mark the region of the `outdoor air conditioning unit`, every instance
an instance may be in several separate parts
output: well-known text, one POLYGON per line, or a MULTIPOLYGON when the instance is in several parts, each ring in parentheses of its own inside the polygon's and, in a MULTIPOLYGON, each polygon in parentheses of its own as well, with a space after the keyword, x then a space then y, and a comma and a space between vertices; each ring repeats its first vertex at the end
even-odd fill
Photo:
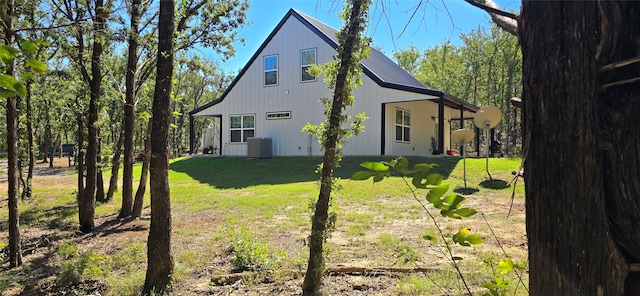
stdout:
POLYGON ((272 149, 272 138, 265 138, 249 137, 247 139, 248 147, 247 154, 247 158, 270 158, 273 156, 272 149))

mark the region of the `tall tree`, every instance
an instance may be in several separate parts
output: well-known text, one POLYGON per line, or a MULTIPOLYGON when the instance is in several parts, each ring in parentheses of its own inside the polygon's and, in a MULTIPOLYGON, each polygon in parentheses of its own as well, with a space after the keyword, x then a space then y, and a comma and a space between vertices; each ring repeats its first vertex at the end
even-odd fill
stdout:
POLYGON ((151 140, 152 156, 150 164, 151 222, 147 245, 148 251, 148 259, 146 276, 142 294, 147 295, 152 292, 161 294, 171 289, 173 268, 174 264, 171 249, 171 218, 170 189, 168 180, 169 154, 168 148, 169 140, 169 130, 171 119, 170 105, 174 62, 174 21, 175 17, 173 0, 160 0, 160 9, 158 25, 158 39, 157 72, 154 96, 152 120, 154 135, 151 140))
POLYGON ((84 194, 79 200, 79 211, 80 231, 87 233, 92 231, 94 227, 95 201, 95 195, 97 186, 98 176, 97 172, 98 168, 98 128, 97 124, 98 118, 98 106, 101 95, 102 67, 101 60, 103 52, 103 44, 105 36, 106 22, 109 11, 109 7, 105 5, 104 0, 94 0, 93 4, 95 8, 92 33, 93 35, 93 45, 91 57, 91 74, 88 72, 86 67, 81 67, 81 73, 85 80, 89 85, 90 93, 87 127, 87 146, 85 158, 86 168, 86 180, 84 194))
POLYGON ((146 190, 150 160, 151 160, 151 132, 153 127, 152 125, 153 121, 149 118, 144 140, 144 145, 143 160, 140 177, 139 184, 134 200, 133 206, 132 217, 140 217, 142 213, 144 197, 146 190))
MULTIPOLYGON (((22 265, 22 258, 19 225, 18 192, 18 153, 17 122, 18 112, 16 106, 16 95, 14 89, 12 94, 6 97, 6 122, 7 134, 6 138, 7 144, 8 172, 8 185, 9 235, 9 267, 16 267, 22 265)), ((14 46, 15 37, 13 21, 15 10, 15 4, 14 0, 4 0, 0 2, 0 9, 2 12, 2 16, 4 43, 8 48, 14 46)), ((3 62, 7 64, 4 75, 13 78, 14 72, 14 59, 7 56, 8 50, 4 48, 5 56, 3 62)), ((6 92, 7 88, 3 85, 1 91, 6 92)), ((2 77, 5 81, 9 78, 2 77)))
POLYGON ((133 171, 134 153, 133 144, 135 120, 135 112, 134 108, 136 88, 136 75, 138 59, 138 55, 139 21, 141 13, 141 0, 132 0, 130 10, 131 23, 128 34, 128 55, 126 77, 126 84, 123 125, 124 131, 123 135, 124 149, 123 185, 122 198, 122 205, 119 217, 124 218, 131 215, 133 206, 133 171))
MULTIPOLYGON (((636 129, 640 102, 637 98, 640 92, 638 42, 640 38, 640 4, 628 1, 523 1, 521 15, 517 17, 495 10, 495 4, 482 1, 483 8, 493 14, 512 19, 502 27, 519 35, 523 56, 523 102, 526 142, 530 143, 526 155, 526 222, 529 248, 530 282, 530 295, 640 295, 640 278, 637 264, 640 260, 640 184, 638 180, 640 132, 636 129)), ((480 0, 472 0, 473 4, 479 5, 480 0)))
POLYGON ((320 191, 315 206, 315 210, 312 219, 312 228, 309 240, 309 254, 307 270, 303 284, 303 295, 319 295, 322 283, 322 277, 325 267, 323 253, 323 244, 327 237, 327 229, 329 221, 329 206, 331 198, 331 192, 334 185, 333 170, 340 158, 337 149, 337 145, 344 136, 344 130, 343 125, 346 118, 343 112, 346 105, 353 105, 351 91, 355 84, 354 80, 359 80, 360 63, 363 53, 368 51, 368 44, 362 36, 367 20, 370 0, 352 0, 345 6, 344 17, 346 21, 344 28, 337 35, 339 43, 337 50, 337 71, 334 79, 330 78, 333 89, 333 97, 328 113, 328 125, 321 138, 324 151, 321 173, 320 191))
MULTIPOLYGON (((53 2, 57 12, 74 25, 68 28, 76 43, 70 46, 70 52, 73 56, 71 60, 75 63, 89 91, 89 102, 86 125, 87 132, 86 137, 87 142, 84 168, 86 172, 84 189, 78 191, 78 211, 80 231, 84 233, 90 232, 94 229, 95 197, 98 179, 98 124, 99 106, 102 88, 102 58, 104 47, 109 39, 106 30, 108 29, 107 22, 113 0, 98 0, 84 1, 80 0, 76 1, 70 1, 53 2), (88 47, 87 42, 91 42, 90 69, 86 64, 85 52, 88 47), (85 22, 88 19, 92 20, 91 25, 90 36, 86 33, 85 22)), ((78 170, 80 175, 82 170, 78 170)))

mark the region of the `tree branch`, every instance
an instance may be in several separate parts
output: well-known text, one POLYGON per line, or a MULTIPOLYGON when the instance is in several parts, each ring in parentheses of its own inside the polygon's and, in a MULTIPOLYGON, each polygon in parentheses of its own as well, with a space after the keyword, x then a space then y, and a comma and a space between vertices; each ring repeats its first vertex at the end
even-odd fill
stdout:
POLYGON ((52 30, 67 27, 72 27, 84 23, 88 21, 88 19, 84 18, 86 19, 80 19, 76 21, 70 23, 57 25, 46 27, 35 27, 23 28, 15 30, 15 32, 25 32, 23 31, 32 32, 39 31, 52 30))
POLYGON ((491 0, 464 0, 468 3, 472 5, 480 8, 486 11, 491 17, 494 23, 503 29, 507 32, 513 35, 518 36, 518 23, 517 21, 518 17, 517 15, 500 10, 499 6, 491 0))

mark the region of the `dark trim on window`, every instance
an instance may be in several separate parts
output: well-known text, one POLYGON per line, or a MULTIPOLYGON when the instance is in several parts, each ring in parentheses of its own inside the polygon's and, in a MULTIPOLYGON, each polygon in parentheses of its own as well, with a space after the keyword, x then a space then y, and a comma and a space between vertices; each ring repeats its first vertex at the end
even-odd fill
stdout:
POLYGON ((275 86, 279 85, 279 55, 277 54, 271 54, 269 55, 264 55, 263 58, 263 86, 268 87, 275 86), (275 69, 271 69, 267 70, 266 67, 266 59, 271 57, 275 57, 276 58, 276 62, 275 69), (267 84, 267 78, 266 76, 268 72, 275 72, 276 76, 275 79, 275 83, 271 84, 267 84))
POLYGON ((313 82, 317 81, 317 76, 313 76, 313 79, 305 80, 303 78, 303 67, 309 67, 309 66, 317 64, 317 49, 318 48, 314 47, 313 48, 309 48, 300 50, 300 58, 299 62, 300 68, 300 82, 302 83, 313 82), (314 54, 314 59, 313 64, 302 64, 302 60, 303 52, 309 51, 313 50, 314 54))
POLYGON ((266 112, 265 115, 265 119, 268 120, 291 119, 291 111, 276 111, 274 112, 266 112), (270 116, 271 114, 271 118, 270 116))

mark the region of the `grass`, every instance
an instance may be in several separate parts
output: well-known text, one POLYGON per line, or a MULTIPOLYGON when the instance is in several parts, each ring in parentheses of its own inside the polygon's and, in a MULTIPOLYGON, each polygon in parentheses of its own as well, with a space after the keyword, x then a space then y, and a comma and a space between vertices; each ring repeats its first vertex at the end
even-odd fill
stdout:
MULTIPOLYGON (((290 281, 289 270, 305 270, 307 250, 304 243, 310 231, 310 201, 317 199, 319 175, 313 173, 321 159, 317 157, 281 157, 266 159, 188 157, 172 160, 170 174, 173 226, 173 246, 178 294, 191 294, 194 288, 215 289, 207 284, 205 275, 218 274, 240 269, 277 268, 274 282, 290 281), (237 264, 246 263, 243 268, 234 267, 234 251, 243 253, 237 264), (243 231, 232 240, 234 227, 243 231)), ((338 216, 336 228, 326 246, 327 262, 329 266, 346 262, 364 266, 438 266, 441 262, 442 248, 425 240, 423 236, 437 234, 432 224, 410 193, 402 179, 394 177, 375 184, 370 181, 349 181, 349 177, 360 169, 359 164, 365 161, 391 160, 391 157, 345 157, 340 168, 335 169, 335 176, 342 178, 339 187, 333 194, 334 210, 338 216)), ((104 288, 103 295, 135 295, 143 282, 146 257, 147 218, 125 224, 111 222, 120 209, 120 193, 116 193, 113 201, 96 206, 96 216, 104 220, 94 236, 86 237, 73 235, 78 222, 75 198, 75 174, 55 181, 35 179, 34 198, 20 204, 21 225, 26 232, 44 228, 59 232, 50 244, 54 246, 69 244, 78 248, 74 259, 87 265, 92 279, 101 282, 104 288)), ((461 157, 410 157, 410 163, 437 163, 435 171, 445 176, 450 184, 450 191, 464 189, 470 206, 486 209, 488 219, 508 226, 495 228, 500 237, 514 231, 511 226, 515 223, 523 224, 523 218, 507 218, 504 205, 508 205, 513 187, 505 187, 511 179, 511 172, 518 168, 521 159, 513 158, 490 159, 489 168, 494 180, 489 180, 485 170, 485 159, 466 158, 468 187, 464 187, 461 157), (500 202, 499 211, 492 205, 500 202)), ((493 276, 491 270, 481 267, 504 257, 480 217, 459 222, 441 219, 444 233, 451 236, 463 225, 470 224, 487 239, 486 246, 467 248, 455 246, 456 254, 464 257, 463 264, 475 287, 493 276)), ((423 276, 413 275, 390 280, 388 293, 403 295, 427 295, 440 292, 423 276)), ((0 292, 29 284, 28 277, 4 271, 0 276, 0 292)), ((432 276, 440 284, 452 289, 460 288, 456 276, 443 272, 432 276)), ((510 244, 506 249, 521 265, 526 259, 526 250, 510 244)), ((44 259, 48 266, 62 266, 64 261, 55 252, 44 259)), ((521 204, 524 191, 521 181, 515 189, 515 195, 521 204)), ((521 240, 523 233, 517 233, 508 240, 521 240)), ((148 215, 148 190, 143 215, 148 215)), ((140 165, 135 165, 134 176, 139 176, 140 165)), ((0 213, 0 221, 6 221, 7 212, 0 213)), ((0 228, 6 238, 6 222, 0 228)), ((423 199, 426 192, 418 192, 416 197, 423 199)), ((105 185, 110 173, 105 171, 105 185)), ((37 268, 35 261, 28 268, 37 268)), ((220 290, 205 290, 210 294, 220 290)), ((270 294, 256 291, 247 293, 270 294)))

